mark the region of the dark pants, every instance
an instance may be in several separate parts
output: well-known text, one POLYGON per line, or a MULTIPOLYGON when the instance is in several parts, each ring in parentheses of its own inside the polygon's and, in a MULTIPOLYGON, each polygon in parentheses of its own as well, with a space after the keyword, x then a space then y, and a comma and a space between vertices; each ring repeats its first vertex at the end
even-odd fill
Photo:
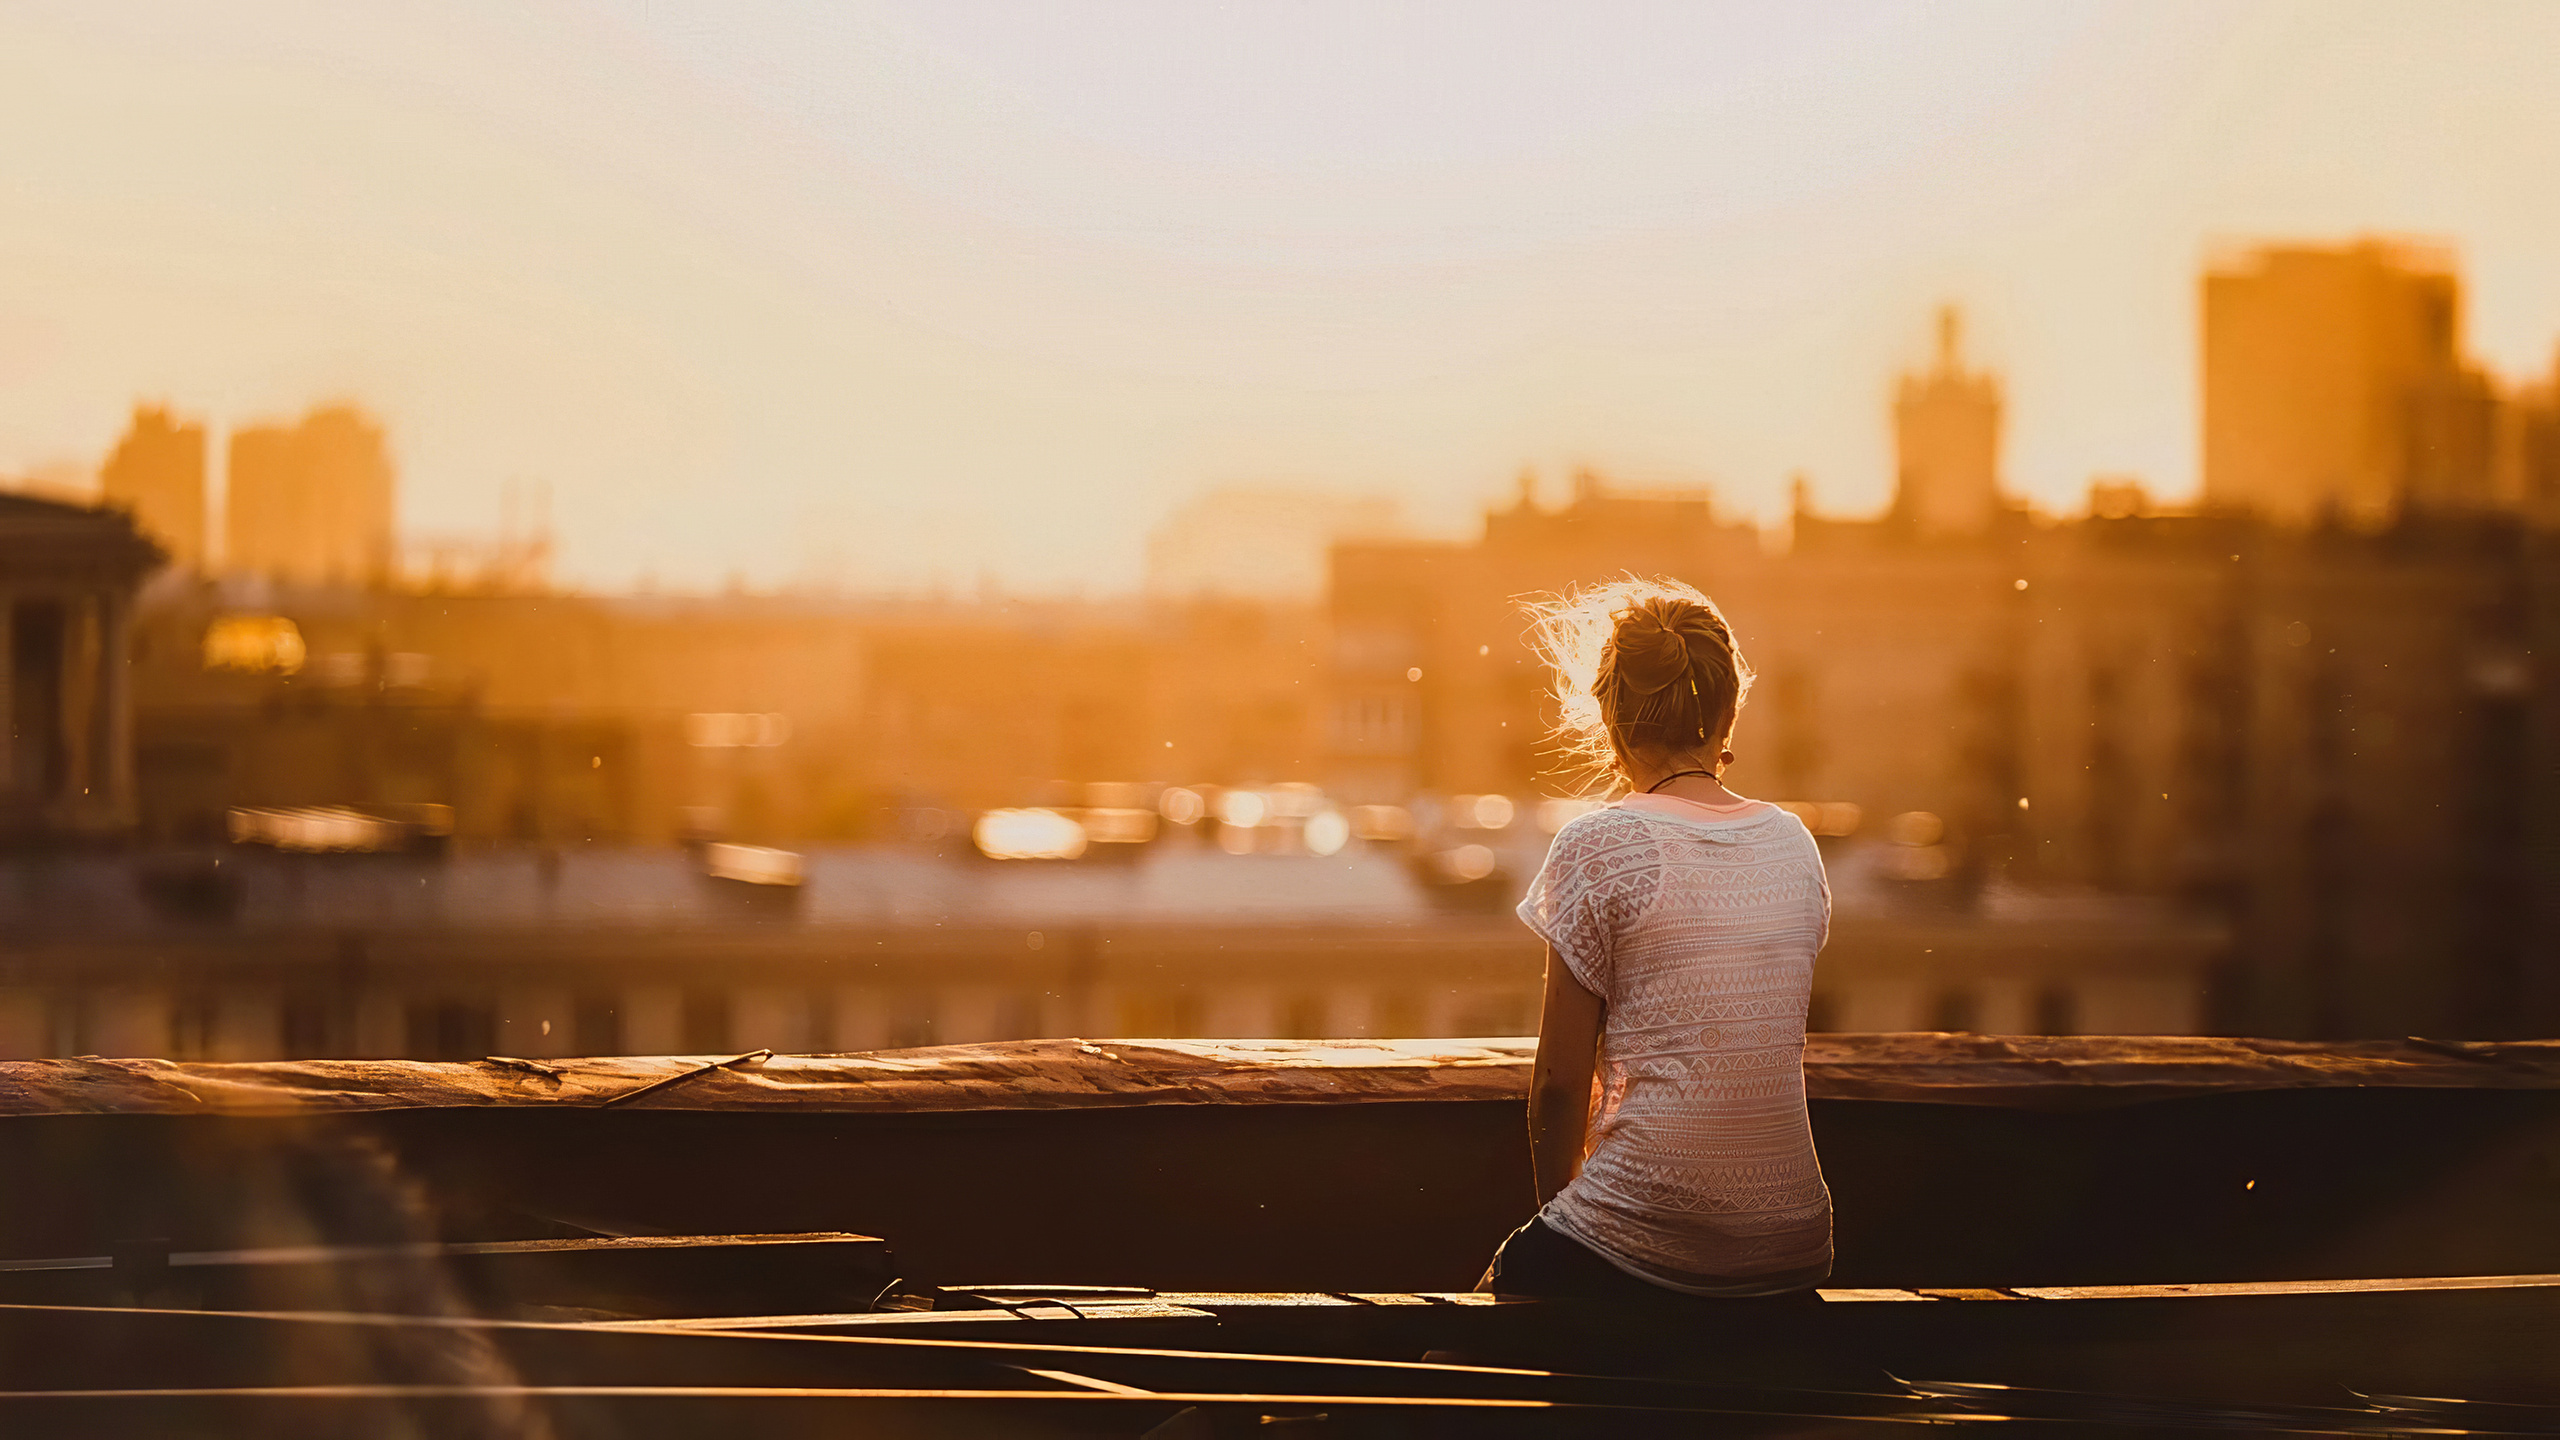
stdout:
MULTIPOLYGON (((1623 1271, 1579 1242, 1533 1218, 1504 1240, 1478 1289, 1499 1294, 1555 1299, 1586 1299, 1650 1304, 1709 1305, 1719 1303, 1719 1297, 1697 1296, 1659 1286, 1623 1271)), ((1828 1271, 1804 1271, 1797 1287, 1772 1295, 1737 1298, 1807 1301, 1816 1298, 1812 1289, 1828 1271)))

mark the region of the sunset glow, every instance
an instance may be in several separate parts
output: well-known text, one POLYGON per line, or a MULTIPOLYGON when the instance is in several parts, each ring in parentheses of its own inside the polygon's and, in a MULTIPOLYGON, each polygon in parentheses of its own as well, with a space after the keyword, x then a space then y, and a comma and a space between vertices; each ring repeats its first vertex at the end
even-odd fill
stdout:
POLYGON ((1458 533, 1527 466, 1552 500, 1583 464, 1637 484, 1712 484, 1736 510, 1778 519, 1796 471, 1826 511, 1875 511, 1892 486, 1884 401, 1895 374, 1929 355, 1934 306, 1965 306, 1971 352, 2008 385, 2010 487, 2050 509, 2075 508, 2093 475, 2130 476, 2171 499, 2197 487, 2197 272, 2227 240, 2409 233, 2451 245, 2468 283, 2470 347, 2504 375, 2547 372, 2560 313, 2560 86, 2560 12, 2547 5, 2048 4, 1596 7, 1128 4, 1108 10, 968 3, 708 7, 447 5, 386 12, 246 1, 222 6, 17 4, 0 15, 0 366, 0 472, 86 482, 139 398, 228 432, 348 399, 380 418, 398 467, 404 532, 493 531, 511 483, 547 486, 562 578, 591 589, 818 583, 858 590, 1134 591, 1148 530, 1213 486, 1286 484, 1399 500, 1424 533, 1458 533))

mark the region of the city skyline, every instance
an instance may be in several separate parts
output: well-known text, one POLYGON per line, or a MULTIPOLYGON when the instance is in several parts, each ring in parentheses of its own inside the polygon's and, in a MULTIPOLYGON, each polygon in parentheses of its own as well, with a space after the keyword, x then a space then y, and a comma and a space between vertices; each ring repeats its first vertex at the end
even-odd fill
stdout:
POLYGON ((1135 591, 1148 532, 1214 486, 1284 484, 1393 497, 1425 531, 1454 532, 1532 465, 1554 499, 1579 465, 1639 484, 1711 483, 1738 512, 1776 520, 1799 469, 1828 513, 1875 512, 1890 493, 1890 386, 1927 358, 1938 303, 1966 308, 1973 361, 2003 379, 2010 490, 2053 511, 2073 509, 2093 475, 2132 475, 2170 501, 2197 493, 2198 277, 2226 243, 2415 233, 2452 242, 2466 283, 2468 348, 2503 381, 2547 377, 2560 316, 2560 203, 2518 178, 2560 166, 2560 104, 2528 81, 2560 32, 2549 11, 2248 8, 1828 10, 1812 25, 1616 10, 1580 30, 1501 10, 1458 37, 1420 11, 1195 17, 1168 7, 1114 42, 1000 8, 874 9, 693 26, 609 10, 531 19, 464 10, 365 27, 285 6, 144 22, 34 6, 11 11, 6 112, 60 142, 7 161, 19 211, 0 308, 0 471, 103 458, 136 399, 228 425, 349 395, 385 419, 400 470, 403 531, 485 530, 512 478, 554 486, 564 579, 595 590, 834 578, 858 588, 1135 591))
MULTIPOLYGON (((1789 477, 1789 519, 1775 526, 1707 485, 1644 486, 1580 465, 1566 478, 1573 506, 1602 493, 1680 500, 1734 532, 1789 546, 1803 525, 1878 520, 1917 539, 1976 538, 2021 520, 2041 524, 2142 514, 2253 517, 2293 531, 2339 525, 2369 533, 2411 517, 2496 514, 2547 528, 2560 509, 2560 371, 2510 384, 2479 366, 2464 334, 2462 281, 2447 248, 2364 236, 2342 245, 2229 247, 2202 276, 2205 462, 2198 495, 2159 496, 2138 475, 2094 474, 2078 503, 2044 504, 2012 483, 2001 456, 2006 438, 2003 376, 1968 365, 1959 308, 1938 309, 1936 355, 1898 376, 1891 411, 1895 440, 1894 500, 1872 516, 1820 506, 1802 474, 1789 477)), ((125 511, 185 571, 250 580, 459 593, 575 593, 554 584, 547 487, 505 487, 497 532, 401 532, 396 459, 382 425, 359 404, 315 405, 296 426, 270 420, 221 429, 220 468, 204 422, 140 402, 116 447, 86 481, 68 464, 15 482, 20 493, 125 511)), ((1304 606, 1327 588, 1331 549, 1346 542, 1424 538, 1396 496, 1269 484, 1201 489, 1147 528, 1143 586, 1109 597, 1178 602, 1211 597, 1304 606)), ((720 591, 856 598, 841 576, 809 575, 759 592, 733 570, 720 591)), ((1552 488, 1529 466, 1514 476, 1513 505, 1534 514, 1552 488)), ((1009 597, 1000 578, 982 571, 974 590, 981 603, 1009 597)), ((701 593, 643 581, 628 593, 701 593)))

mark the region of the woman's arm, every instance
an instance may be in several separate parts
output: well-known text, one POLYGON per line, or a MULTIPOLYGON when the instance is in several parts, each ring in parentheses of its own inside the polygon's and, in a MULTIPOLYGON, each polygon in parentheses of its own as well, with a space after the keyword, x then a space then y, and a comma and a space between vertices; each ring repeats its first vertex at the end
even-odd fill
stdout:
POLYGON ((1603 1002, 1583 987, 1549 947, 1547 952, 1545 989, 1528 1112, 1533 1175, 1541 1208, 1576 1175, 1582 1160, 1604 1010, 1603 1002))

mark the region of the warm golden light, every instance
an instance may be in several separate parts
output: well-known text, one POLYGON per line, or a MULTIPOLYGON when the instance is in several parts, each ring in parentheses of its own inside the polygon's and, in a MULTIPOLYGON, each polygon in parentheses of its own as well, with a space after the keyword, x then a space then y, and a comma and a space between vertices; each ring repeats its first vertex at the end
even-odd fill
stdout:
POLYGON ((1615 1, 857 0, 817 3, 0 3, 0 744, 0 1258, 0 1431, 55 1434, 1122 1434, 1600 1432, 1984 1421, 2450 1434, 2547 1419, 2560 974, 2560 0, 1615 1))
POLYGON ((698 713, 685 717, 684 730, 686 743, 697 748, 768 748, 786 743, 791 733, 788 716, 776 714, 698 713))
POLYGON ((703 847, 703 866, 705 875, 760 886, 793 887, 801 885, 805 878, 805 860, 795 852, 775 848, 728 843, 715 843, 703 847))
POLYGON ((1780 801, 1781 806, 1797 816, 1815 836, 1840 838, 1856 834, 1863 820, 1862 807, 1850 802, 1812 802, 1780 801))
POLYGON ((990 811, 979 817, 972 828, 972 840, 982 855, 999 860, 1071 860, 1085 853, 1088 834, 1076 820, 1049 809, 1025 808, 990 811))
POLYGON ((1156 837, 1158 816, 1155 811, 1135 808, 1086 808, 1074 816, 1089 842, 1096 844, 1145 844, 1156 837))
POLYGON ((1399 805, 1361 805, 1353 807, 1350 813, 1350 821, 1354 837, 1367 841, 1390 842, 1408 839, 1414 834, 1414 822, 1410 811, 1399 805))
POLYGON ((204 668, 294 674, 303 668, 307 652, 299 629, 291 618, 269 615, 234 615, 217 617, 206 630, 201 644, 204 668))
POLYGON ((1434 864, 1449 879, 1462 882, 1481 880, 1491 875, 1498 866, 1498 856, 1491 848, 1480 844, 1468 844, 1440 853, 1433 857, 1434 864))
MULTIPOLYGON (((1040 8, 901 4, 689 16, 660 7, 313 12, 246 0, 213 8, 0 7, 0 127, 46 143, 0 148, 0 336, 16 337, 0 398, 0 851, 74 847, 135 917, 0 860, 8 926, 197 926, 296 955, 362 950, 360 930, 559 932, 473 996, 298 997, 292 1013, 358 1016, 324 1045, 387 1054, 410 1035, 498 1043, 426 1006, 677 1012, 675 961, 619 999, 542 959, 611 934, 770 922, 832 931, 809 955, 970 928, 1103 958, 1119 925, 1195 935, 1207 976, 1255 936, 1320 925, 1493 944, 1554 841, 1629 788, 1592 693, 1614 607, 1655 582, 1721 607, 1717 623, 1637 638, 1637 741, 1694 697, 1745 692, 1730 735, 1679 732, 1677 764, 1784 807, 1819 841, 1846 937, 1831 1007, 1857 1026, 2462 1031, 2528 1013, 2549 919, 2531 904, 2555 641, 2540 581, 2560 519, 2559 98, 2539 7, 2041 5, 1484 9, 1455 29, 1416 10, 1135 4, 1106 21, 1040 8), (1876 928, 1926 924, 1984 973, 1855 978, 1876 928), (1993 974, 1992 956, 2062 957, 2102 932, 2131 968, 1993 974)), ((888 975, 854 999, 703 974, 695 1030, 804 1027, 808 1044, 1106 1025, 1259 1025, 1243 978, 1077 1000, 888 975)), ((1417 974, 1407 993, 1273 999, 1274 1028, 1415 1027, 1515 1011, 1417 974)), ((87 998, 0 984, 0 1045, 92 1046, 87 998)), ((137 1037, 196 1001, 134 994, 137 1037)))

